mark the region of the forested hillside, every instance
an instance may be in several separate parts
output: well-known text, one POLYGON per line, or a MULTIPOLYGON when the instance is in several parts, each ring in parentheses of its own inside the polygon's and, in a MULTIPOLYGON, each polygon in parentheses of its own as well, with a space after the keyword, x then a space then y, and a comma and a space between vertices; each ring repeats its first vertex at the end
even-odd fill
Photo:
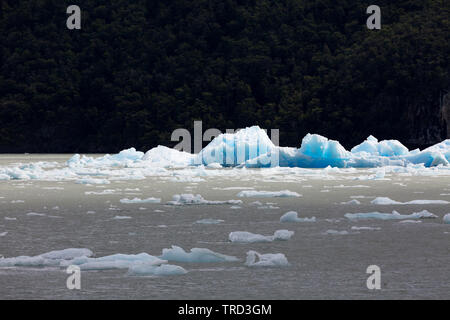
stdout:
POLYGON ((193 128, 193 120, 203 120, 203 128, 239 128, 256 124, 266 128, 280 128, 280 145, 299 146, 301 139, 307 132, 318 133, 340 141, 347 147, 360 142, 370 134, 383 138, 395 138, 407 143, 420 145, 435 142, 448 134, 440 116, 440 99, 450 88, 449 64, 450 48, 449 34, 450 1, 446 0, 209 0, 171 1, 131 0, 1 0, 0 7, 0 152, 114 152, 133 146, 144 151, 158 144, 171 145, 170 136, 175 128, 193 128), (72 4, 80 6, 82 13, 82 30, 66 29, 66 7, 72 4), (382 30, 368 30, 366 8, 372 4, 380 5, 382 12, 382 30))

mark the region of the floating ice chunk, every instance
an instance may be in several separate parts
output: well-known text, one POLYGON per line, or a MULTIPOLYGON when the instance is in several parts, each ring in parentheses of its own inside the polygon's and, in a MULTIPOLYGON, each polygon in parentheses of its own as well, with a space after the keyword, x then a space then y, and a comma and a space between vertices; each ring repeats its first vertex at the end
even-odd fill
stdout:
POLYGON ((443 221, 445 224, 450 224, 450 213, 449 213, 445 215, 444 214, 443 221))
POLYGON ((438 217, 432 213, 431 213, 426 210, 424 210, 420 212, 415 212, 411 214, 407 214, 403 215, 397 212, 398 211, 394 211, 390 214, 391 213, 368 212, 370 213, 348 213, 343 216, 351 220, 379 219, 380 220, 398 220, 415 219, 434 218, 438 217))
POLYGON ((379 205, 414 205, 435 204, 449 204, 450 202, 443 200, 414 200, 406 202, 399 202, 391 199, 387 197, 378 197, 371 201, 372 204, 379 205))
POLYGON ((199 194, 195 195, 191 194, 177 194, 173 196, 173 200, 168 202, 167 204, 172 205, 210 205, 231 204, 240 204, 243 202, 240 200, 236 200, 214 201, 206 200, 199 194))
POLYGON ((207 263, 226 262, 239 261, 236 257, 224 255, 210 250, 205 248, 192 248, 189 253, 185 251, 181 247, 173 246, 169 249, 163 249, 162 254, 159 258, 166 260, 171 261, 191 263, 207 263))
POLYGON ((261 254, 255 251, 248 251, 246 260, 245 265, 249 267, 282 267, 289 266, 289 263, 287 259, 284 254, 280 253, 272 254, 261 254))
POLYGON ((165 167, 182 167, 190 165, 195 155, 185 152, 180 151, 163 146, 159 146, 146 152, 142 159, 143 161, 150 162, 152 166, 165 167))
POLYGON ((140 198, 128 199, 129 198, 120 199, 120 202, 124 204, 133 204, 152 203, 160 203, 162 199, 158 198, 150 197, 151 198, 141 199, 140 198))
POLYGON ((65 267, 69 265, 78 265, 81 270, 96 270, 119 269, 127 269, 133 266, 133 265, 145 263, 147 266, 151 265, 156 266, 167 263, 167 261, 154 256, 150 255, 146 253, 141 253, 139 254, 116 254, 95 258, 90 258, 86 256, 82 256, 75 258, 71 260, 66 260, 61 263, 61 267, 65 267))
POLYGON ((361 202, 355 199, 351 200, 347 202, 341 202, 341 204, 348 205, 360 205, 361 203, 361 202))
POLYGON ((133 264, 129 267, 127 275, 134 276, 163 276, 182 275, 188 273, 185 269, 179 266, 167 264, 156 265, 152 264, 142 263, 133 264))
POLYGON ((113 220, 125 220, 132 219, 132 217, 128 216, 120 216, 118 215, 114 217, 113 220))
POLYGON ((413 224, 422 223, 422 221, 420 220, 401 220, 403 221, 399 221, 398 223, 413 224))
POLYGON ((312 158, 321 159, 328 165, 332 165, 327 161, 331 160, 336 161, 349 158, 350 154, 345 149, 338 141, 329 140, 325 137, 315 134, 308 134, 303 138, 300 150, 301 153, 312 158))
POLYGON ((257 234, 249 233, 251 232, 241 231, 231 232, 229 235, 229 241, 239 243, 245 243, 268 242, 272 242, 276 240, 282 241, 286 241, 290 239, 294 233, 293 231, 283 230, 277 230, 274 235, 268 236, 257 234))
POLYGON ((30 212, 25 215, 29 216, 46 216, 46 214, 33 212, 30 212))
POLYGON ((381 228, 377 227, 363 227, 365 226, 359 227, 357 226, 353 226, 352 225, 351 230, 358 230, 356 231, 363 230, 381 230, 381 228))
POLYGON ((199 224, 219 224, 223 222, 224 222, 224 220, 216 219, 200 219, 202 220, 198 220, 194 223, 199 224))
MULTIPOLYGON (((213 163, 217 163, 226 166, 236 166, 242 164, 248 160, 257 158, 261 155, 267 154, 267 153, 275 148, 275 146, 269 138, 266 132, 257 126, 243 129, 235 133, 231 134, 229 133, 221 134, 212 140, 194 159, 194 163, 207 165, 213 163)), ((262 163, 258 166, 267 165, 267 163, 262 163)))
POLYGON ((15 266, 28 267, 59 266, 62 261, 69 260, 80 257, 88 257, 93 254, 91 250, 84 248, 71 248, 62 250, 52 251, 40 255, 34 256, 22 256, 10 258, 0 258, 0 267, 11 267, 15 266))
POLYGON ((261 191, 249 190, 245 190, 240 192, 236 195, 239 197, 254 197, 259 198, 278 197, 301 197, 302 195, 288 190, 278 191, 261 191))
POLYGON ((9 233, 7 232, 2 232, 1 234, 0 232, 0 237, 3 237, 7 235, 9 233))
POLYGON ((286 213, 281 217, 280 218, 280 222, 316 222, 316 218, 315 217, 307 218, 300 218, 298 217, 298 213, 294 211, 290 211, 286 213))
POLYGON ((110 184, 110 181, 106 179, 102 179, 88 178, 83 178, 85 179, 80 179, 76 181, 75 182, 75 183, 80 184, 92 184, 90 185, 97 184, 110 184))
POLYGON ((350 232, 343 230, 345 231, 341 231, 330 229, 325 232, 325 234, 334 235, 348 235, 349 233, 350 232))
POLYGON ((10 221, 14 221, 18 219, 14 217, 4 217, 4 220, 10 221))
POLYGON ((385 140, 380 142, 375 138, 373 136, 369 136, 366 141, 355 147, 351 149, 351 153, 355 154, 363 152, 372 155, 376 155, 388 157, 405 155, 409 153, 409 150, 397 140, 385 140))

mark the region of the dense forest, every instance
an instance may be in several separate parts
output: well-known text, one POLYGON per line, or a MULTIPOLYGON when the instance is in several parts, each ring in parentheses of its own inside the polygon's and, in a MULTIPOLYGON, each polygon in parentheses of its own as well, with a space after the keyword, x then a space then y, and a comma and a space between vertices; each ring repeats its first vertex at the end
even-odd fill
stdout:
POLYGON ((298 146, 305 133, 318 133, 342 142, 348 148, 372 134, 379 138, 396 138, 410 145, 427 145, 449 136, 439 108, 442 98, 450 89, 449 59, 450 53, 449 29, 450 1, 444 0, 177 0, 170 1, 156 0, 1 0, 0 5, 0 152, 116 152, 132 145, 143 152, 158 144, 175 145, 169 138, 175 128, 193 128, 193 120, 203 120, 203 128, 240 128, 256 124, 268 129, 280 128, 280 145, 298 146), (66 26, 66 7, 77 4, 82 10, 82 30, 69 30, 66 26), (366 8, 372 4, 380 5, 382 12, 382 30, 368 30, 366 8))

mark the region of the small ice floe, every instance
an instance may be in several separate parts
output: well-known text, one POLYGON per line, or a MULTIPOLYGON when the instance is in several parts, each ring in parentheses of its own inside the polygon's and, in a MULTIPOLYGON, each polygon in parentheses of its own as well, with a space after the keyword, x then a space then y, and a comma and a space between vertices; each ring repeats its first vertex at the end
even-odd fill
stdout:
POLYGON ((113 218, 111 219, 116 220, 125 220, 132 219, 132 217, 128 216, 123 216, 117 215, 113 218))
POLYGON ((399 221, 398 223, 409 224, 413 224, 422 223, 422 221, 420 220, 401 220, 403 221, 399 221))
POLYGON ((372 204, 379 205, 415 205, 436 204, 449 204, 450 202, 443 200, 414 200, 406 202, 401 202, 393 200, 387 197, 378 197, 371 201, 372 204))
POLYGON ((52 207, 52 210, 59 210, 60 209, 59 206, 56 206, 52 207))
POLYGON ((208 263, 227 262, 238 261, 237 257, 217 253, 208 249, 204 248, 192 248, 189 253, 180 247, 176 246, 172 246, 172 248, 167 249, 163 249, 162 254, 159 258, 169 261, 181 262, 192 263, 208 263))
POLYGON ((259 198, 278 197, 301 197, 302 195, 288 190, 276 191, 263 191, 249 190, 245 190, 240 192, 236 195, 239 197, 254 197, 259 198))
POLYGON ((223 222, 224 222, 224 220, 216 219, 200 219, 202 220, 198 220, 194 223, 197 224, 219 224, 223 222))
POLYGON ((156 265, 144 263, 137 263, 131 265, 128 270, 127 275, 132 276, 167 276, 182 275, 188 273, 185 269, 179 266, 167 264, 156 265))
POLYGON ((259 201, 255 201, 253 202, 252 202, 248 205, 255 206, 262 206, 263 204, 259 201))
POLYGON ((43 187, 43 189, 48 190, 64 190, 64 188, 62 187, 43 187))
POLYGON ((381 228, 379 227, 367 227, 363 226, 359 227, 357 226, 353 226, 352 225, 351 230, 359 231, 370 230, 381 230, 381 228))
POLYGON ((49 252, 35 256, 21 256, 9 258, 0 258, 0 267, 12 267, 16 266, 19 267, 56 266, 60 266, 61 262, 65 260, 69 260, 80 257, 88 257, 93 254, 91 250, 83 248, 71 248, 67 249, 49 252))
POLYGON ((9 202, 13 204, 19 203, 23 203, 26 201, 22 200, 13 200, 9 202))
POLYGON ((322 193, 326 193, 330 192, 330 190, 326 189, 319 191, 322 193))
POLYGON ((165 211, 157 209, 156 209, 152 212, 160 213, 164 213, 165 211))
POLYGON ((262 206, 258 207, 258 209, 265 210, 274 210, 279 209, 279 207, 271 205, 264 205, 266 206, 262 206))
POLYGON ((98 191, 86 191, 85 194, 88 195, 110 195, 115 194, 116 190, 112 189, 104 189, 106 190, 98 191))
POLYGON ((30 212, 25 215, 29 216, 46 216, 46 214, 33 212, 30 212))
POLYGON ((363 195, 356 195, 354 196, 350 196, 351 199, 363 199, 367 197, 363 195))
POLYGON ((80 184, 90 185, 105 184, 110 184, 110 181, 106 179, 101 179, 89 178, 85 178, 83 179, 79 179, 75 181, 75 183, 80 184))
POLYGON ((346 205, 360 205, 361 203, 361 202, 355 199, 352 199, 352 200, 345 202, 341 202, 341 204, 346 205))
POLYGON ((239 206, 231 206, 230 209, 235 210, 241 209, 243 207, 239 206))
POLYGON ((298 213, 294 211, 290 211, 281 216, 280 218, 280 222, 316 222, 316 218, 314 217, 309 218, 305 217, 306 218, 300 218, 298 217, 298 213))
POLYGON ((377 212, 361 213, 348 213, 343 215, 350 220, 365 220, 369 219, 390 220, 409 220, 407 219, 414 220, 428 218, 437 218, 436 214, 431 213, 426 210, 420 212, 416 212, 409 214, 401 214, 394 210, 392 213, 381 213, 377 212))
POLYGON ((450 213, 449 213, 445 215, 444 214, 443 221, 445 224, 450 224, 450 213))
POLYGON ((217 187, 212 188, 215 190, 226 190, 224 191, 229 190, 252 190, 255 188, 251 187, 223 187, 225 188, 217 187))
POLYGON ((0 232, 0 237, 3 237, 7 235, 9 233, 7 232, 2 232, 1 234, 0 232))
POLYGON ((350 232, 343 230, 345 231, 341 231, 330 229, 331 230, 327 230, 324 234, 333 235, 348 235, 349 233, 350 232))
POLYGON ((18 219, 14 217, 4 217, 4 220, 11 221, 15 221, 18 219))
POLYGON ((160 203, 162 199, 158 198, 150 197, 151 198, 143 199, 138 198, 130 199, 126 198, 122 199, 120 199, 120 202, 124 204, 134 204, 153 203, 160 203))
POLYGON ((285 255, 281 253, 271 254, 261 254, 252 250, 247 252, 247 256, 246 260, 245 265, 249 267, 282 267, 289 266, 289 263, 285 255))
POLYGON ((237 243, 248 243, 265 242, 282 241, 286 241, 290 239, 294 235, 294 231, 282 230, 277 230, 273 235, 267 236, 252 233, 244 231, 238 231, 229 233, 229 241, 237 243))
POLYGON ((168 262, 146 253, 141 253, 139 254, 115 254, 107 256, 95 258, 84 257, 80 257, 70 260, 65 260, 60 265, 64 267, 70 265, 78 265, 81 270, 97 270, 120 269, 128 269, 127 275, 134 276, 162 276, 181 275, 188 272, 183 268, 178 266, 167 264, 168 262))
POLYGON ((191 194, 177 194, 173 196, 173 200, 168 202, 167 204, 172 205, 211 205, 232 204, 240 204, 243 202, 240 200, 236 200, 214 201, 206 200, 199 194, 195 195, 191 194))
POLYGON ((90 214, 94 214, 97 212, 93 211, 89 210, 91 211, 88 211, 85 213, 90 214))

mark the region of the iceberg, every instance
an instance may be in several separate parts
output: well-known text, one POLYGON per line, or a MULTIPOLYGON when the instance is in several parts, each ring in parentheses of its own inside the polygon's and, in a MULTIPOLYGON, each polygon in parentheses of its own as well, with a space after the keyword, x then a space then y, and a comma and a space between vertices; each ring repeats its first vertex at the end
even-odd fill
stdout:
POLYGON ((436 214, 431 213, 426 210, 419 212, 415 212, 411 214, 407 214, 403 215, 394 210, 392 213, 381 213, 377 212, 363 213, 348 213, 343 215, 350 220, 365 220, 369 219, 388 220, 402 220, 411 219, 409 220, 428 218, 437 218, 436 214))
POLYGON ((280 241, 286 241, 290 239, 294 233, 293 231, 283 230, 277 230, 274 235, 268 236, 257 234, 249 233, 251 232, 241 231, 231 232, 229 235, 229 241, 237 243, 245 243, 268 242, 272 242, 277 240, 280 241))
POLYGON ((280 218, 280 222, 316 222, 316 218, 315 217, 307 218, 300 218, 298 217, 298 213, 294 211, 290 211, 281 216, 280 218))
POLYGON ((450 224, 450 213, 449 213, 445 215, 444 214, 443 221, 445 224, 450 224))
POLYGON ((280 197, 284 198, 289 197, 299 197, 303 196, 299 194, 298 193, 287 190, 277 191, 261 191, 249 190, 245 190, 240 192, 236 195, 239 197, 252 197, 261 198, 276 197, 280 197))
POLYGON ((132 276, 165 276, 182 275, 188 273, 185 269, 179 266, 167 264, 156 265, 152 264, 142 263, 138 263, 130 266, 128 270, 127 275, 132 276))
POLYGON ((249 267, 282 267, 289 266, 289 263, 287 259, 284 254, 280 253, 272 254, 261 254, 255 251, 248 251, 246 260, 245 265, 249 267))
POLYGON ((167 204, 172 205, 178 206, 183 205, 211 205, 232 204, 240 204, 243 202, 240 200, 236 200, 214 201, 206 200, 199 194, 195 195, 191 194, 183 194, 179 195, 177 194, 173 196, 173 200, 168 202, 167 204))
POLYGON ((120 202, 124 204, 134 204, 153 203, 160 203, 161 201, 161 199, 160 198, 156 198, 150 197, 151 198, 143 199, 138 198, 130 199, 126 198, 122 199, 120 199, 120 202))
POLYGON ((10 258, 0 258, 0 267, 12 267, 16 266, 25 267, 44 267, 51 266, 56 267, 60 265, 63 261, 67 260, 71 260, 75 258, 82 257, 89 257, 94 253, 90 250, 85 248, 70 248, 68 249, 53 251, 34 256, 22 256, 10 258))
MULTIPOLYGON (((322 168, 321 174, 338 173, 337 168, 368 168, 389 167, 391 172, 414 174, 427 173, 431 175, 443 174, 450 175, 450 138, 423 150, 409 150, 397 140, 387 140, 379 141, 373 136, 368 137, 365 141, 348 151, 339 142, 317 134, 307 134, 302 140, 299 147, 281 147, 274 144, 263 129, 253 126, 234 133, 221 134, 215 138, 196 155, 163 146, 157 146, 144 153, 133 148, 123 150, 116 154, 97 157, 75 154, 63 164, 56 162, 32 162, 24 164, 13 164, 0 167, 0 180, 74 181, 79 184, 94 185, 104 185, 116 180, 133 180, 144 179, 148 176, 164 177, 166 180, 184 182, 203 182, 202 177, 247 174, 246 168, 265 168, 280 172, 280 167, 289 168, 322 168), (234 167, 231 171, 226 167, 234 167), (181 170, 168 170, 174 168, 181 170)), ((356 179, 365 180, 378 180, 385 179, 385 171, 381 170, 370 176, 362 176, 356 179)))
POLYGON ((378 197, 371 201, 372 204, 379 205, 414 205, 435 204, 449 204, 450 202, 443 200, 414 200, 406 202, 401 202, 393 200, 387 197, 378 197))
MULTIPOLYGON (((261 129, 257 125, 237 131, 236 133, 229 133, 221 134, 212 140, 194 159, 194 164, 201 165, 219 164, 223 166, 235 166, 243 164, 248 160, 257 158, 261 155, 266 154, 270 151, 275 149, 275 146, 268 136, 265 130, 261 129)), ((264 163, 260 163, 260 165, 267 165, 271 162, 266 162, 264 163)))
POLYGON ((159 258, 169 261, 181 262, 190 263, 209 263, 228 262, 239 261, 236 257, 224 255, 210 250, 205 248, 194 248, 187 252, 182 248, 177 246, 173 246, 169 249, 163 249, 162 254, 159 258))

